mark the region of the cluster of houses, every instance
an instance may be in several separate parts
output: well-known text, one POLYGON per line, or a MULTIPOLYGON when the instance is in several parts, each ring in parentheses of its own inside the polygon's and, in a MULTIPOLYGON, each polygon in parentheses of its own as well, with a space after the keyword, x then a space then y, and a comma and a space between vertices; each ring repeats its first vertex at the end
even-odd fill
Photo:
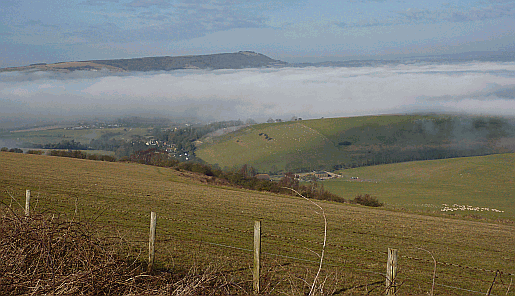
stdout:
POLYGON ((148 137, 148 138, 145 143, 146 146, 149 146, 149 148, 164 148, 165 151, 170 154, 177 152, 177 149, 175 144, 157 140, 152 137, 148 137))
POLYGON ((181 151, 177 148, 176 144, 170 143, 163 141, 156 140, 152 137, 149 137, 144 144, 150 148, 155 148, 164 149, 165 152, 170 156, 176 158, 182 159, 187 161, 190 160, 191 156, 186 152, 181 151))
MULTIPOLYGON (((267 123, 279 123, 284 121, 281 119, 277 119, 269 118, 267 121, 267 123)), ((289 120, 292 121, 301 121, 302 119, 302 118, 294 116, 289 120)))
MULTIPOLYGON (((314 171, 314 172, 299 174, 294 174, 294 177, 298 180, 310 182, 312 181, 314 176, 317 180, 324 180, 341 177, 341 176, 337 174, 324 171, 314 171)), ((272 177, 268 174, 258 174, 255 176, 257 179, 264 180, 272 180, 272 177)))

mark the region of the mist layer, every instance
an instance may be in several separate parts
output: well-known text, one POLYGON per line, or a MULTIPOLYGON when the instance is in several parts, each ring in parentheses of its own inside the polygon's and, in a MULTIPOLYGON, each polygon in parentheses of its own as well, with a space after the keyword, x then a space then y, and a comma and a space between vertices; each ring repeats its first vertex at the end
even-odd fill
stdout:
POLYGON ((335 68, 329 67, 287 68, 203 71, 197 70, 150 73, 135 72, 114 75, 105 71, 60 73, 42 72, 0 73, 0 117, 10 120, 38 119, 65 119, 132 115, 155 116, 189 116, 208 121, 253 118, 257 120, 265 120, 270 117, 288 119, 295 115, 304 118, 336 117, 396 113, 435 112, 454 112, 489 115, 515 115, 515 63, 480 62, 459 64, 389 65, 378 67, 335 68))

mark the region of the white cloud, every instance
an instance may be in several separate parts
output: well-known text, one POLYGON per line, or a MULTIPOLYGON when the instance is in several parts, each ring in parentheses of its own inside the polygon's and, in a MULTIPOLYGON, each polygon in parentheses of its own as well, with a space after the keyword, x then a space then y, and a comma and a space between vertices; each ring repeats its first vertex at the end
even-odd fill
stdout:
POLYGON ((50 73, 25 75, 10 75, 10 81, 0 84, 0 94, 8 100, 29 106, 26 115, 34 114, 78 116, 83 115, 94 116, 105 115, 121 116, 128 113, 155 114, 160 116, 195 115, 209 120, 242 119, 248 118, 265 119, 270 117, 287 119, 294 115, 306 118, 330 117, 393 113, 408 113, 420 111, 444 111, 508 115, 515 115, 515 63, 470 63, 466 64, 432 65, 403 65, 375 67, 337 68, 299 68, 164 72, 154 73, 134 73, 116 76, 93 76, 90 72, 83 73, 92 76, 81 76, 80 72, 71 75, 57 76, 50 73))

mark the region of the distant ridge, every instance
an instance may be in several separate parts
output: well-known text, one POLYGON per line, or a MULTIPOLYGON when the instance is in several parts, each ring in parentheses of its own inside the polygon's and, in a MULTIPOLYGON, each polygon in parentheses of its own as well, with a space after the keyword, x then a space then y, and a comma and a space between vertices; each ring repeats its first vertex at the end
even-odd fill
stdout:
POLYGON ((252 68, 276 66, 281 66, 288 63, 272 59, 264 55, 250 51, 241 51, 236 53, 226 53, 206 55, 188 56, 182 56, 148 57, 132 59, 104 60, 92 61, 95 63, 107 65, 128 71, 157 71, 162 70, 166 71, 182 69, 231 69, 252 68))
POLYGON ((380 67, 385 65, 436 64, 446 64, 470 62, 515 62, 515 50, 508 51, 482 51, 437 55, 429 55, 423 56, 407 55, 402 57, 387 59, 379 57, 370 57, 358 59, 345 59, 338 61, 306 62, 293 62, 289 63, 271 58, 265 55, 251 51, 241 51, 233 53, 223 53, 203 55, 146 57, 138 58, 62 62, 50 64, 42 63, 34 63, 27 66, 4 68, 0 68, 0 72, 19 71, 48 71, 67 72, 80 70, 85 71, 91 71, 108 70, 114 72, 139 71, 169 71, 185 69, 233 69, 275 67, 294 67, 298 68, 315 67, 380 67))
POLYGON ((275 60, 262 54, 250 51, 242 51, 234 53, 225 53, 205 55, 148 57, 128 59, 96 60, 87 61, 65 62, 51 64, 39 63, 21 67, 16 67, 0 69, 0 71, 26 71, 24 70, 57 71, 66 72, 80 70, 100 70, 105 69, 116 72, 127 71, 168 71, 184 69, 235 69, 250 68, 273 67, 281 67, 287 65, 287 63, 279 60, 275 60))

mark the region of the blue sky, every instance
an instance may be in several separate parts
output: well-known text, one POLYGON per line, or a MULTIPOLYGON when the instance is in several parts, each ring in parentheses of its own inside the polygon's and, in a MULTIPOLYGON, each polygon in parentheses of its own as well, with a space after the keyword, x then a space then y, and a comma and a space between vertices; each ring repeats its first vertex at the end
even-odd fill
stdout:
POLYGON ((0 5, 0 67, 27 65, 31 63, 169 55, 206 54, 250 50, 262 53, 274 58, 290 62, 337 60, 353 58, 387 58, 402 55, 418 55, 455 53, 473 51, 512 51, 515 39, 515 0, 442 1, 362 0, 317 1, 307 0, 248 0, 58 0, 34 1, 20 0, 1 0, 0 5))

